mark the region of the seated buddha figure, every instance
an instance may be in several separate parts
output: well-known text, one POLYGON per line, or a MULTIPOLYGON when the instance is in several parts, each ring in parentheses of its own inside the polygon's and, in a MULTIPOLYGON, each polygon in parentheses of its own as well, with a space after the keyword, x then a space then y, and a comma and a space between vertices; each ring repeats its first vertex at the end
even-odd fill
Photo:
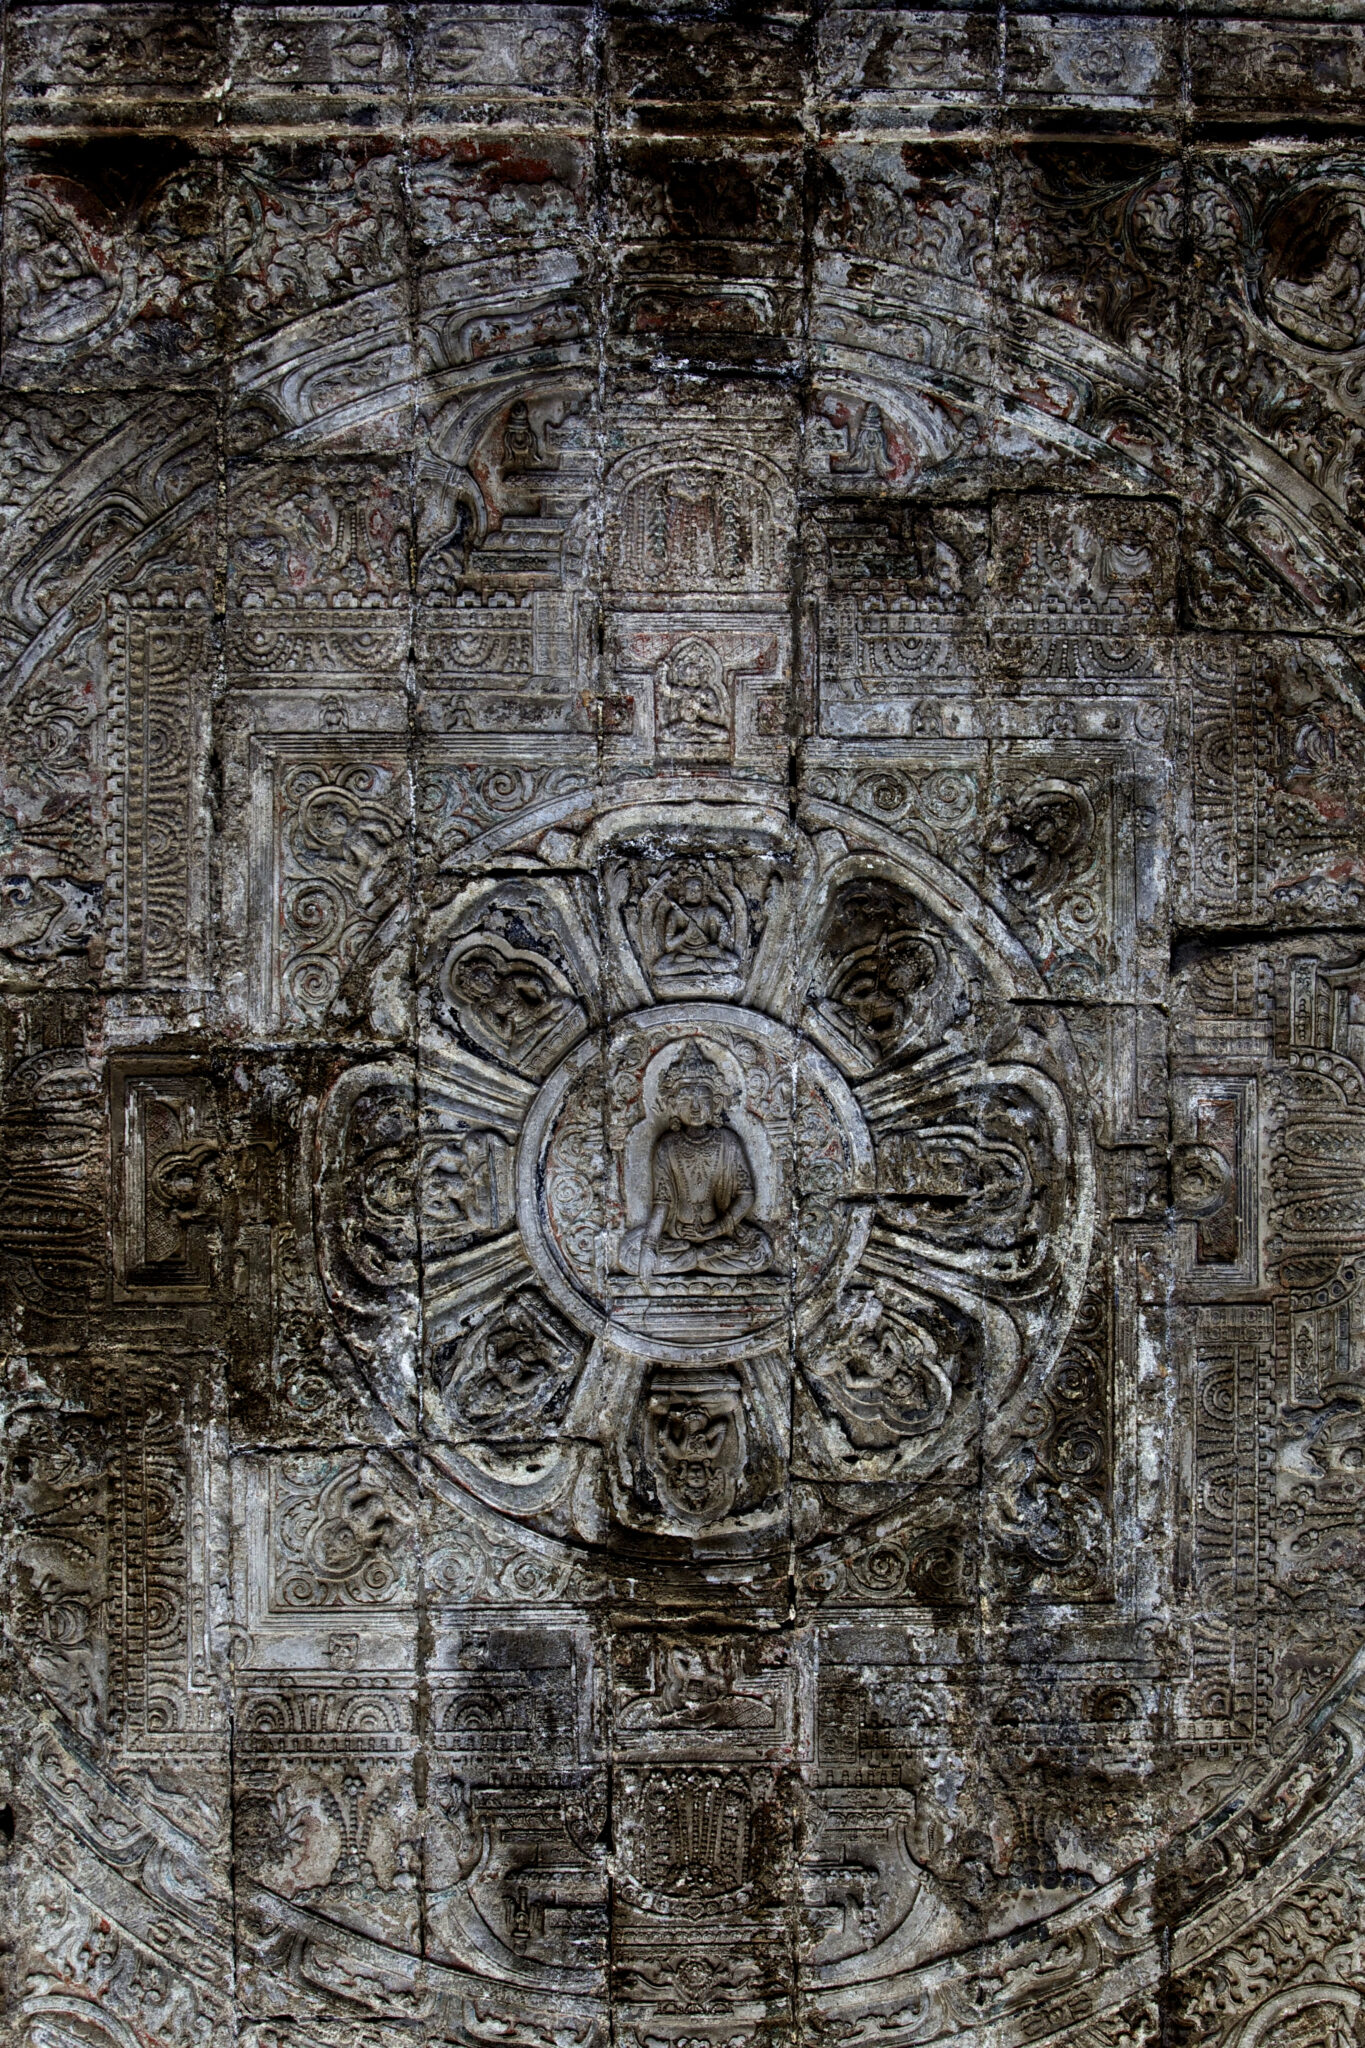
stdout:
POLYGON ((715 1062, 693 1041, 672 1065, 659 1086, 659 1101, 671 1121, 655 1140, 650 1167, 651 1209, 647 1222, 624 1233, 618 1248, 618 1268, 648 1282, 654 1275, 701 1273, 730 1277, 764 1272, 772 1263, 772 1240, 750 1216, 757 1191, 742 1137, 725 1121, 731 1093, 715 1062))
POLYGON ((1299 240, 1302 267, 1307 269, 1316 253, 1317 263, 1308 276, 1278 276, 1265 293, 1275 322, 1294 338, 1316 349, 1339 353, 1359 346, 1365 326, 1365 216, 1358 204, 1338 211, 1333 219, 1322 222, 1317 237, 1302 236, 1299 240))

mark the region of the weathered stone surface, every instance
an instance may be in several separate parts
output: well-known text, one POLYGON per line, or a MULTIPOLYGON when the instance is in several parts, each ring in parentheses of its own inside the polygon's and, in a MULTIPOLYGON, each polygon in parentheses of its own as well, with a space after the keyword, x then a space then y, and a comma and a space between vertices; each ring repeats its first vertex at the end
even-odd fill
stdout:
POLYGON ((1365 2040, 1365 551, 1361 539, 1365 25, 1347 0, 1260 12, 736 4, 82 5, 7 9, 0 343, 0 1308, 4 1337, 3 2028, 17 2048, 924 2048, 952 2037, 987 2048, 1348 2048, 1365 2040))

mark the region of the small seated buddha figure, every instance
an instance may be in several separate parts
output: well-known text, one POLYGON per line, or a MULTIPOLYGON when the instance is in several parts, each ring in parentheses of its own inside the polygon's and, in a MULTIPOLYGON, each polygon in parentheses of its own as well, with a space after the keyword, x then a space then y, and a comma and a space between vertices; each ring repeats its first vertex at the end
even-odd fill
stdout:
MULTIPOLYGON (((1318 262, 1308 277, 1281 276, 1271 283, 1265 295, 1277 324, 1296 339, 1318 349, 1337 353, 1358 347, 1365 329, 1365 215, 1357 204, 1341 211, 1320 229, 1318 262)), ((1305 263, 1311 260, 1312 238, 1304 237, 1305 263)))
POLYGON ((700 974, 739 973, 741 960, 733 945, 735 919, 733 907, 699 863, 686 867, 665 892, 660 909, 659 956, 666 972, 677 978, 700 974))
POLYGON ((624 1233, 618 1248, 618 1268, 648 1282, 655 1275, 702 1273, 728 1277, 761 1273, 772 1264, 772 1244, 766 1232, 750 1218, 757 1191, 742 1137, 725 1121, 731 1093, 718 1067, 694 1040, 670 1068, 659 1086, 660 1105, 670 1114, 670 1126, 655 1139, 651 1161, 651 1211, 647 1222, 624 1233))
POLYGON ((541 458, 540 441, 531 422, 529 408, 525 400, 518 400, 511 406, 503 431, 503 472, 529 469, 538 466, 541 458))

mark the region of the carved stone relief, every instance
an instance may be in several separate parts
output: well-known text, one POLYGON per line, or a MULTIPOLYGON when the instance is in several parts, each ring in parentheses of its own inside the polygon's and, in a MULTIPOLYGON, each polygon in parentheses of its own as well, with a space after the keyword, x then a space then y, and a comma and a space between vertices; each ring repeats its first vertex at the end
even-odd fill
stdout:
POLYGON ((5 14, 0 453, 0 1309, 4 1338, 0 2031, 24 2048, 813 2048, 1361 2047, 1365 2040, 1365 704, 1361 366, 1365 356, 1365 43, 1349 9, 1044 14, 867 4, 60 4, 5 14))

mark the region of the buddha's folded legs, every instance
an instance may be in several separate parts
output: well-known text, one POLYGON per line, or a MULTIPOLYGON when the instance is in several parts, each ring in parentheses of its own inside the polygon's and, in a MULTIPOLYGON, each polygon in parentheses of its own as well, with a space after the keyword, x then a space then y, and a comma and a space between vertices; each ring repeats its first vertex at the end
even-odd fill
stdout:
MULTIPOLYGON (((649 1271, 662 1276, 701 1272, 724 1276, 758 1273, 771 1264, 772 1250, 767 1234, 756 1226, 744 1224, 730 1238, 720 1236, 695 1242, 664 1234, 653 1247, 649 1271)), ((616 1261, 619 1271, 640 1274, 647 1226, 640 1226, 621 1236, 616 1261)))

